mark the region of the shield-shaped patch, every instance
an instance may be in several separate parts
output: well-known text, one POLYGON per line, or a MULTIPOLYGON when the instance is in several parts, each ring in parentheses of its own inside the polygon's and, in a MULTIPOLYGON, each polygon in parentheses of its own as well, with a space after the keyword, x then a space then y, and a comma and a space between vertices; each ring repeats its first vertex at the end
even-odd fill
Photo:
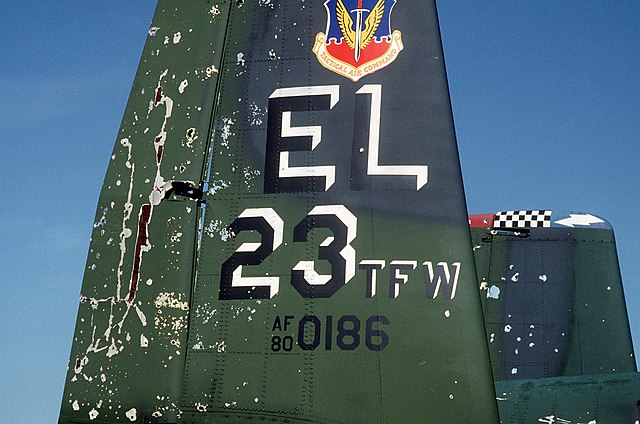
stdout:
POLYGON ((397 57, 403 48, 400 30, 391 30, 391 14, 397 0, 327 0, 324 4, 327 14, 327 22, 326 31, 317 34, 313 50, 322 66, 334 72, 356 81, 391 64, 397 57))

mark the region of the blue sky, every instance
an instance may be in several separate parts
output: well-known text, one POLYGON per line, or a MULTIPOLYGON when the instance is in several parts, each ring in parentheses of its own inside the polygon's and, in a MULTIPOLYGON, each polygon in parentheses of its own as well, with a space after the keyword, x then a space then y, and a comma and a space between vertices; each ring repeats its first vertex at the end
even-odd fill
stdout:
MULTIPOLYGON (((0 422, 55 423, 61 398, 89 239, 99 192, 155 5, 152 1, 50 2, 35 0, 25 5, 17 2, 3 5, 0 74, 0 192, 4 207, 0 209, 3 248, 0 309, 0 381, 0 422)), ((640 343, 640 248, 638 244, 640 196, 640 3, 633 1, 511 1, 450 0, 438 2, 445 55, 470 213, 539 208, 592 212, 609 220, 615 229, 631 324, 637 351, 640 343)))

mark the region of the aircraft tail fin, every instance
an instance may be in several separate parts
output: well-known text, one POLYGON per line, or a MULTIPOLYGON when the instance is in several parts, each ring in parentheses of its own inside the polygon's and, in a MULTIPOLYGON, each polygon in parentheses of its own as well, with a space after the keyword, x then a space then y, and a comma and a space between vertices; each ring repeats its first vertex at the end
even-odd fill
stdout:
POLYGON ((566 376, 636 372, 636 366, 612 227, 603 219, 590 214, 538 210, 534 211, 510 211, 470 217, 478 276, 481 286, 486 331, 490 347, 493 369, 496 380, 511 380, 566 376))
POLYGON ((400 0, 335 0, 306 2, 176 1, 160 0, 104 185, 90 251, 60 422, 146 422, 183 423, 271 421, 283 423, 498 422, 497 408, 477 284, 435 3, 400 0))

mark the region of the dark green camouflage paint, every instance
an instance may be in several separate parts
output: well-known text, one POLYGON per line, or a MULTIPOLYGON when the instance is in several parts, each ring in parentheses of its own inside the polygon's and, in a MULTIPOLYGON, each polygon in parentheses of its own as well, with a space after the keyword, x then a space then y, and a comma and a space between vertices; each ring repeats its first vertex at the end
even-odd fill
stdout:
POLYGON ((609 423, 614 424, 636 424, 640 418, 638 403, 640 396, 640 375, 636 373, 618 373, 563 377, 501 381, 496 382, 497 399, 502 423, 587 424, 609 423))
MULTIPOLYGON (((159 1, 99 201, 59 423, 202 423, 266 421, 296 423, 499 422, 487 343, 491 350, 502 422, 614 423, 637 419, 638 388, 612 235, 609 230, 566 230, 564 235, 537 233, 523 245, 521 239, 481 240, 487 234, 474 230, 471 244, 434 3, 398 1, 391 22, 392 30, 401 31, 404 48, 386 68, 354 82, 323 67, 311 51, 318 33, 325 31, 326 13, 322 1, 277 2, 273 1, 159 1), (307 180, 302 189, 292 189, 285 178, 273 180, 273 158, 293 147, 282 131, 285 113, 293 107, 306 110, 291 113, 291 128, 322 126, 321 141, 312 152, 291 152, 291 166, 334 166, 335 182, 326 190, 324 177, 307 180), (423 186, 412 176, 367 176, 368 137, 376 131, 373 115, 380 111, 380 165, 428 166, 428 182, 423 186), (293 270, 312 261, 318 275, 354 274, 329 294, 300 280, 293 270), (505 326, 536 339, 528 360, 522 363, 505 353, 505 326), (220 286, 235 276, 279 279, 265 295, 254 287, 220 286), (269 99, 291 87, 308 87, 302 102, 269 99), (531 286, 509 284, 518 257, 531 286), (567 290, 539 289, 540 282, 552 284, 552 276, 563 276, 567 290), (429 266, 444 278, 436 296, 428 282, 429 266), (445 269, 458 275, 456 296, 447 291, 445 269), (258 247, 263 254, 258 264, 250 265, 240 257, 258 247), (507 322, 509 309, 528 311, 518 322, 507 322), (373 296, 371 267, 382 264, 373 296), (188 186, 206 191, 200 202, 194 193, 176 190, 188 186), (502 300, 486 297, 493 285, 501 289, 502 300), (487 328, 486 339, 477 287, 479 284, 487 328), (472 245, 479 265, 477 283, 472 245), (536 351, 535 344, 557 344, 536 351), (317 97, 309 87, 323 87, 317 97), (534 275, 542 263, 546 274, 534 275)), ((306 144, 308 129, 295 142, 306 144)))
POLYGON ((390 29, 401 31, 404 48, 393 63, 355 83, 323 67, 312 51, 317 34, 325 31, 327 14, 322 1, 199 1, 180 2, 160 0, 101 195, 85 279, 60 422, 142 423, 285 422, 361 423, 434 422, 497 422, 497 408, 483 326, 437 18, 434 3, 398 1, 393 10, 390 29), (293 108, 291 127, 322 126, 321 142, 313 152, 291 152, 291 166, 334 166, 335 181, 329 188, 325 177, 310 180, 293 190, 284 178, 274 181, 273 157, 308 139, 280 140, 286 113, 293 108), (368 139, 377 133, 375 113, 379 112, 379 164, 428 169, 428 182, 407 175, 367 176, 368 139), (226 276, 279 278, 277 293, 261 294, 253 288, 221 287, 223 263, 227 262, 226 276), (207 174, 203 210, 196 201, 169 191, 172 180, 197 187, 207 174), (267 253, 257 265, 243 264, 236 253, 250 253, 258 244, 267 253), (315 287, 294 275, 312 264, 318 276, 315 287), (276 98, 291 87, 305 87, 300 101, 276 98), (376 294, 372 296, 372 270, 369 260, 385 264, 377 273, 376 294), (344 267, 345 283, 326 282, 321 275, 340 278, 344 267), (266 209, 273 219, 270 226, 263 226, 266 209), (211 151, 211 172, 207 173, 207 152, 211 151), (281 233, 282 241, 272 243, 272 235, 281 233), (323 95, 309 96, 318 85, 323 95), (233 298, 244 289, 247 299, 233 298), (239 217, 244 229, 232 225, 239 217), (441 288, 433 293, 440 275, 441 288))
POLYGON ((612 229, 582 228, 529 228, 527 238, 489 234, 488 230, 472 229, 478 275, 482 290, 485 326, 488 337, 494 373, 497 380, 503 380, 636 372, 636 366, 612 229))
POLYGON ((640 376, 637 372, 613 232, 608 224, 602 220, 602 228, 566 227, 511 229, 492 233, 493 228, 472 228, 472 237, 483 306, 485 327, 490 350, 500 416, 503 423, 637 423, 640 418, 640 376))
POLYGON ((188 7, 173 2, 162 2, 155 14, 100 196, 81 295, 81 300, 65 390, 60 422, 148 422, 158 417, 161 422, 175 422, 179 411, 190 308, 199 208, 194 200, 173 196, 161 201, 166 194, 166 183, 177 180, 199 186, 205 170, 217 83, 217 74, 221 61, 229 4, 219 4, 219 13, 212 13, 212 4, 200 1, 188 7))

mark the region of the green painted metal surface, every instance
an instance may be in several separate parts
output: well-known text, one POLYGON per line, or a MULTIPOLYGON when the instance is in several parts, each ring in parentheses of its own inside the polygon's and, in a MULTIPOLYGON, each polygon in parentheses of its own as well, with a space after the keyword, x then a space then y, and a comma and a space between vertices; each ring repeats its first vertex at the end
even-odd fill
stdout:
POLYGON ((59 423, 239 423, 261 421, 295 423, 499 422, 498 406, 502 422, 615 423, 637 418, 638 385, 611 229, 528 229, 529 238, 489 235, 484 228, 469 231, 435 4, 405 0, 253 1, 159 1, 100 197, 86 269, 59 423))
POLYGON ((159 422, 175 422, 179 409, 189 317, 198 221, 199 206, 195 201, 168 193, 174 180, 198 186, 205 171, 217 82, 217 70, 220 65, 226 27, 224 23, 228 5, 220 5, 220 15, 213 16, 210 3, 197 2, 185 7, 175 2, 163 2, 158 8, 153 21, 100 196, 83 285, 76 329, 61 414, 61 422, 75 422, 79 419, 101 422, 147 422, 155 416, 162 417, 159 422))
POLYGON ((592 215, 546 211, 547 222, 523 222, 538 211, 526 213, 511 212, 471 217, 473 245, 483 303, 484 321, 489 344, 501 422, 517 424, 537 422, 551 424, 637 423, 640 418, 640 374, 637 374, 613 231, 607 222, 592 215), (506 227, 500 220, 503 214, 520 215, 506 227))
POLYGON ((531 380, 498 381, 496 387, 502 423, 589 424, 607 423, 620 424, 635 424, 640 418, 640 410, 638 403, 640 392, 640 373, 620 373, 618 374, 547 378, 531 380))
POLYGON ((612 229, 608 228, 554 228, 528 228, 528 236, 491 235, 489 230, 476 228, 472 230, 479 281, 482 289, 485 326, 489 342, 495 379, 500 380, 636 372, 636 367, 628 319, 612 229))
POLYGON ((88 264, 60 422, 216 423, 253 421, 346 423, 447 422, 497 422, 498 415, 477 287, 435 3, 384 0, 359 2, 190 1, 182 3, 160 0, 101 196, 88 264), (335 33, 345 40, 336 46, 335 33))

